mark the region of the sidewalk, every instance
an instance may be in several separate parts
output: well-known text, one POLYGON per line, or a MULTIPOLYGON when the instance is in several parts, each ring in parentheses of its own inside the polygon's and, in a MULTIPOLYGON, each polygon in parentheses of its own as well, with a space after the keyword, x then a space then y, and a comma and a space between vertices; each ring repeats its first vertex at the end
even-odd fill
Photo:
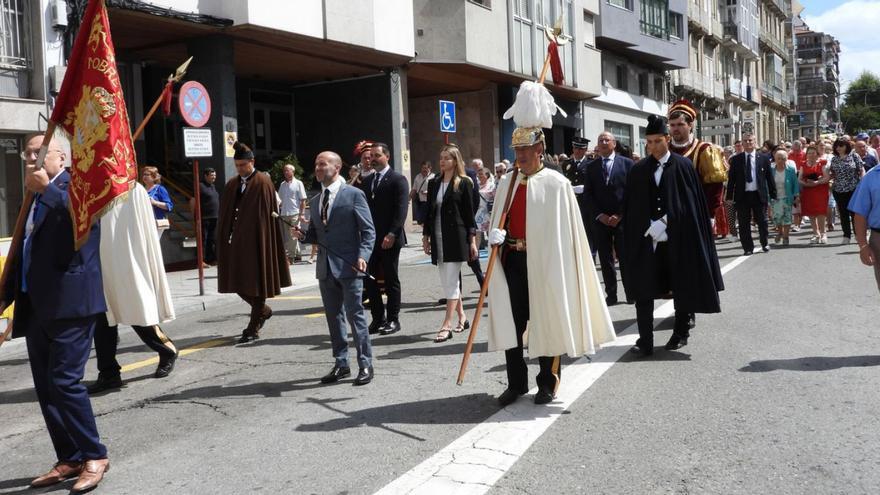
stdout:
MULTIPOLYGON (((175 314, 179 316, 192 312, 201 311, 227 304, 241 301, 236 294, 221 294, 217 292, 217 267, 210 267, 204 270, 205 280, 205 296, 199 296, 199 289, 198 270, 194 269, 182 271, 171 272, 167 274, 168 281, 171 288, 175 314)), ((290 274, 293 285, 282 289, 282 294, 318 286, 315 276, 315 263, 300 262, 290 266, 290 274)), ((426 256, 419 245, 412 243, 401 250, 400 261, 402 265, 424 259, 426 256)), ((307 254, 310 250, 306 248, 302 251, 307 254)))

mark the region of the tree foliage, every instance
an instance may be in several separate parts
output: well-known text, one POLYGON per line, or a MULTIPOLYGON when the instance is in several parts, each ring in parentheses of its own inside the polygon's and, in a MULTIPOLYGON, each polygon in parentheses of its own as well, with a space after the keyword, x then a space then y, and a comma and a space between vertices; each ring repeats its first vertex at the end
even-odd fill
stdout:
POLYGON ((871 129, 880 129, 880 77, 866 70, 855 80, 851 83, 844 97, 844 103, 841 108, 841 117, 847 133, 852 134, 871 129))

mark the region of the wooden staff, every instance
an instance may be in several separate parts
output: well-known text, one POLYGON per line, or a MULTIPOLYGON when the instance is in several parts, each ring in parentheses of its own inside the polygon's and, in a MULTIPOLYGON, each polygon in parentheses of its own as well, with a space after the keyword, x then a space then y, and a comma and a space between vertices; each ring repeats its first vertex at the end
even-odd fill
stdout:
MULTIPOLYGON (((472 351, 473 343, 480 320, 485 299, 497 256, 501 245, 494 245, 491 249, 487 267, 469 334, 456 383, 462 385, 472 351)), ((503 229, 507 219, 512 198, 512 194, 518 178, 519 168, 515 166, 511 177, 510 184, 499 220, 498 229, 503 229)), ((543 84, 550 66, 550 55, 548 51, 537 84, 543 84)), ((561 33, 561 17, 552 31, 552 41, 559 43, 558 37, 561 33)), ((547 33, 548 39, 551 35, 547 33)))

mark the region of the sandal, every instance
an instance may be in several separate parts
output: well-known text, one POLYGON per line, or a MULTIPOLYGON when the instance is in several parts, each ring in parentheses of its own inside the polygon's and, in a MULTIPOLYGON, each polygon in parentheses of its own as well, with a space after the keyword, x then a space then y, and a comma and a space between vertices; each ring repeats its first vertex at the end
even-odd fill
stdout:
POLYGON ((441 343, 446 341, 452 339, 453 335, 451 330, 447 328, 441 328, 434 340, 435 343, 441 343))
POLYGON ((466 319, 463 323, 459 322, 453 331, 456 333, 460 333, 466 330, 470 329, 470 324, 469 320, 466 319))

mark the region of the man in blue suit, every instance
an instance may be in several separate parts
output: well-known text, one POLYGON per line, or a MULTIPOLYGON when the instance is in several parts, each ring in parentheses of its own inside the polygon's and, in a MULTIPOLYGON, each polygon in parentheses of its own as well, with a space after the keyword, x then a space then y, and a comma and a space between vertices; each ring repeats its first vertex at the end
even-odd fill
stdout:
MULTIPOLYGON (((614 259, 617 252, 618 259, 622 256, 624 245, 621 213, 627 177, 634 164, 632 160, 615 153, 616 140, 610 132, 603 132, 598 137, 597 151, 600 157, 582 166, 581 175, 584 182, 583 204, 585 205, 584 224, 589 226, 593 234, 592 239, 596 244, 601 264, 606 294, 606 304, 610 306, 618 303, 616 273, 614 259)), ((621 271, 626 269, 621 262, 621 271)))
POLYGON ((316 272, 329 329, 335 363, 330 373, 320 379, 322 383, 332 383, 350 375, 346 322, 351 326, 357 355, 359 371, 353 385, 366 385, 373 379, 373 373, 371 344, 365 313, 362 303, 363 277, 376 240, 376 233, 365 195, 361 189, 348 185, 339 175, 342 164, 340 155, 326 150, 318 155, 315 162, 315 177, 322 185, 322 193, 311 200, 310 207, 313 213, 306 233, 296 232, 307 243, 319 243, 316 272))
POLYGON ((81 383, 98 316, 107 310, 104 298, 99 253, 100 238, 99 221, 92 226, 88 241, 78 251, 74 249, 73 230, 68 204, 68 188, 70 177, 64 166, 70 155, 70 143, 61 136, 54 137, 48 147, 44 168, 37 170, 34 165, 44 137, 39 135, 27 139, 23 156, 27 163, 25 185, 34 195, 22 240, 5 284, 2 308, 15 301, 13 337, 25 336, 36 393, 58 461, 51 470, 30 483, 35 488, 49 486, 71 478, 78 477, 72 493, 86 492, 98 485, 109 466, 106 447, 101 443, 86 386, 81 383))

